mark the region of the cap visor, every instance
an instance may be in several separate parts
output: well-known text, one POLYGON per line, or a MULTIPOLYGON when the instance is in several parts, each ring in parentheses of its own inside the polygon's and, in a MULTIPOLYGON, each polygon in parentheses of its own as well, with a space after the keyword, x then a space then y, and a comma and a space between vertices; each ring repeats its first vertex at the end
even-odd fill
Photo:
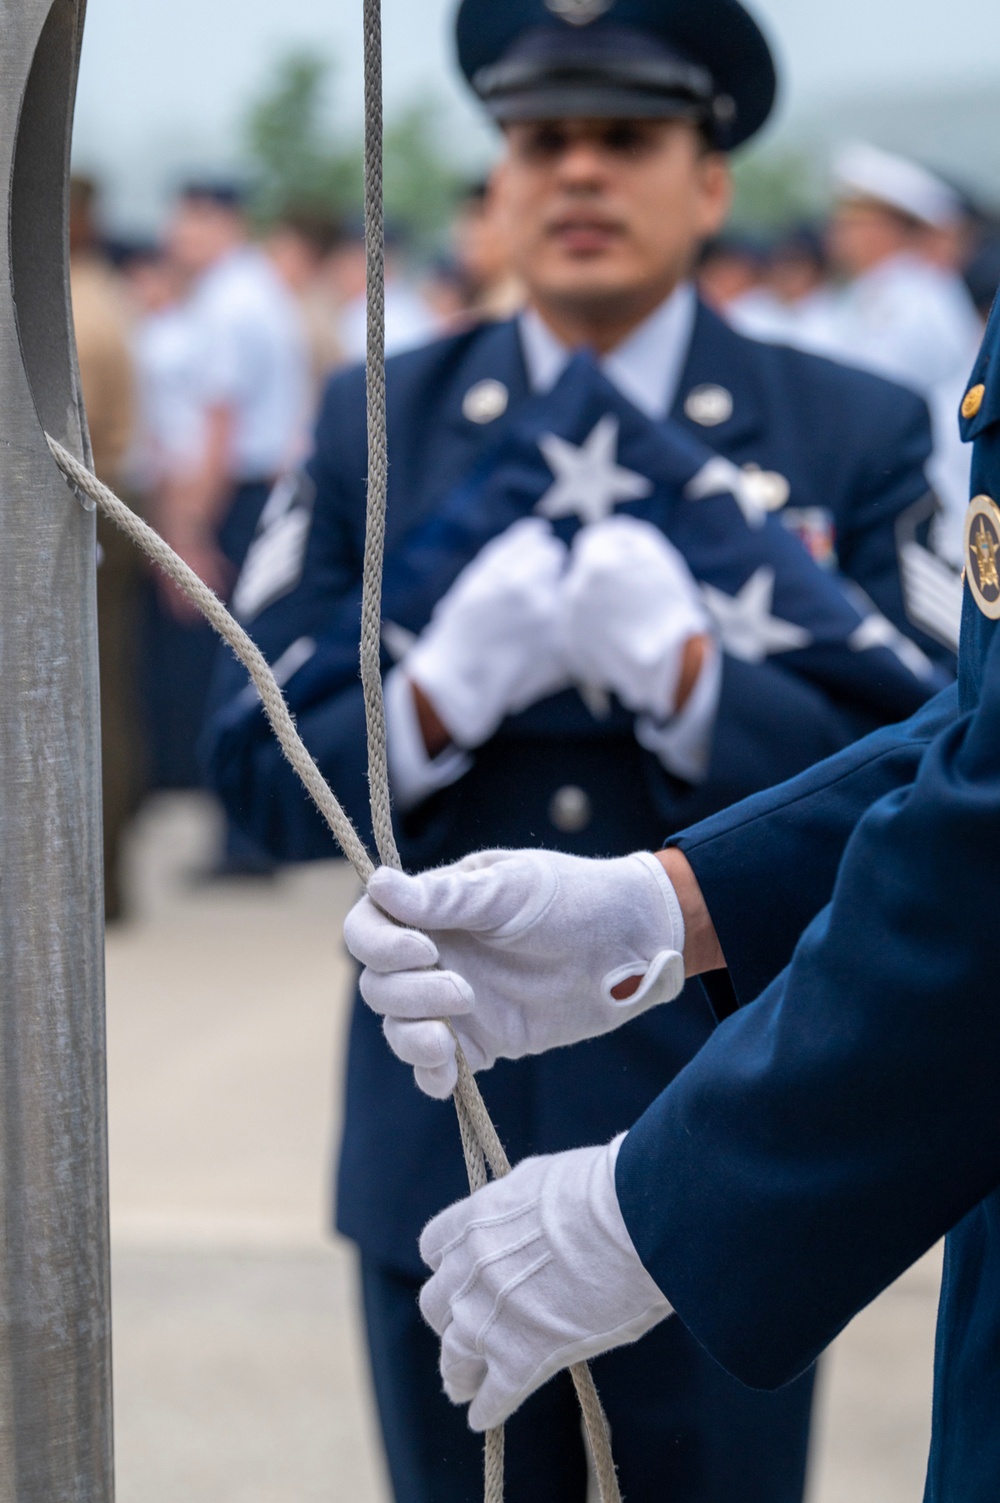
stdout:
POLYGON ((591 85, 547 86, 483 100, 487 112, 500 124, 528 121, 543 121, 565 119, 652 119, 705 121, 708 113, 703 104, 656 94, 646 94, 621 87, 591 85))

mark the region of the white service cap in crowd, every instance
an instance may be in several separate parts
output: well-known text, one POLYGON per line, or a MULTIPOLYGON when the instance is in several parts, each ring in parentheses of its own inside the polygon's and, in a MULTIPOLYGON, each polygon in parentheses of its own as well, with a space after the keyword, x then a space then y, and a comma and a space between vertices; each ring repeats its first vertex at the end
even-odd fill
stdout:
POLYGON ((937 228, 944 228, 955 223, 963 214, 963 204, 959 193, 944 181, 917 163, 862 142, 856 142, 843 146, 834 159, 833 174, 840 197, 860 197, 877 201, 901 212, 922 223, 937 228))

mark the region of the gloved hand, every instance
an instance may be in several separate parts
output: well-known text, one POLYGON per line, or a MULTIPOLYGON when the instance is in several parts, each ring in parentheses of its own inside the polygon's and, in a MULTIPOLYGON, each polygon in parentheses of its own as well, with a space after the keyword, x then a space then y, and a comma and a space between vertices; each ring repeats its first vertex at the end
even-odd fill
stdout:
POLYGON ((570 570, 563 584, 563 655, 576 682, 613 691, 628 710, 664 721, 674 712, 687 640, 712 629, 696 583, 680 553, 654 525, 620 514, 581 530, 573 541, 570 570))
POLYGON ((540 850, 482 852, 415 878, 383 867, 372 876, 367 893, 346 918, 344 933, 349 950, 365 967, 360 982, 363 998, 385 1018, 384 1033, 396 1056, 415 1067, 417 1083, 429 1096, 447 1097, 456 1084, 455 1035, 460 1040, 473 1071, 488 1068, 500 1057, 514 1059, 610 1032, 655 1005, 676 998, 684 984, 684 922, 676 893, 660 862, 648 852, 611 860, 592 860, 540 850), (642 977, 639 987, 625 1002, 614 999, 612 990, 631 977, 642 977))
POLYGON ((562 579, 569 553, 542 518, 525 518, 487 545, 435 607, 430 623, 404 660, 406 676, 421 687, 456 744, 469 750, 489 739, 507 715, 518 712, 572 682, 558 653, 557 630, 562 579))
POLYGON ((503 1423, 527 1397, 556 1372, 579 1361, 636 1340, 673 1312, 672 1308, 639 1259, 621 1214, 615 1189, 614 1169, 621 1138, 610 1145, 525 1160, 506 1178, 494 1182, 430 1221, 421 1238, 420 1253, 434 1272, 419 1296, 422 1313, 442 1340, 441 1370, 446 1392, 454 1403, 470 1402, 469 1425, 480 1432, 503 1423))

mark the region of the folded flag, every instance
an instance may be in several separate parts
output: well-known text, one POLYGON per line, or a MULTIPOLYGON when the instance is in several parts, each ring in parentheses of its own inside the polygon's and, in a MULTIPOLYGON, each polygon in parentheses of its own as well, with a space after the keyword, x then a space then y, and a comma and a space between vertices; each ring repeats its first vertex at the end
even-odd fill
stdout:
MULTIPOLYGON (((682 555, 699 585, 726 654, 751 662, 770 660, 885 722, 909 715, 946 681, 927 656, 887 620, 853 583, 817 564, 797 537, 760 503, 756 477, 715 453, 675 422, 654 422, 636 409, 607 381, 589 354, 579 354, 550 393, 531 399, 460 484, 386 555, 383 592, 383 661, 387 667, 427 625, 435 605, 485 545, 526 515, 544 516, 567 544, 578 530, 617 512, 632 515, 659 527, 682 555)), ((285 691, 293 713, 302 713, 358 681, 360 581, 332 609, 323 631, 297 645, 287 664, 285 691)), ((240 753, 241 743, 266 732, 254 689, 249 687, 222 703, 209 727, 208 742, 214 772, 240 753)))

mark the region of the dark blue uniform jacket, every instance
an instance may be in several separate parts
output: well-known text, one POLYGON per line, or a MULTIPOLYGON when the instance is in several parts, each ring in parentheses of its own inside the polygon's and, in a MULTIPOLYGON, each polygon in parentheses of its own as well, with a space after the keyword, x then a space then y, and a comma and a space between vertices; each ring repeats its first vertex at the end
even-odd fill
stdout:
MULTIPOLYGON (((625 1217, 642 1258, 695 1335, 728 1370, 752 1385, 780 1386, 808 1366, 850 1318, 947 1232, 937 1349, 933 1437, 926 1496, 928 1503, 994 1503, 1000 1495, 1000 981, 996 940, 1000 895, 1000 639, 966 588, 958 683, 903 726, 883 731, 788 784, 689 830, 680 841, 700 879, 729 964, 728 983, 710 986, 721 1010, 744 1003, 631 1131, 619 1159, 618 1186, 625 1217)), ((975 443, 973 491, 1000 500, 1000 317, 995 310, 973 380, 987 388, 983 405, 963 430, 975 443)))
MULTIPOLYGON (((608 855, 656 845, 669 834, 852 743, 878 721, 867 709, 826 691, 774 660, 754 664, 727 658, 709 777, 697 790, 672 778, 637 743, 624 711, 597 720, 571 691, 510 720, 475 756, 471 772, 398 823, 403 860, 412 868, 458 858, 476 847, 556 844, 582 855, 608 855), (555 829, 553 797, 566 786, 583 789, 592 807, 590 823, 576 832, 555 829)), ((843 571, 859 583, 886 617, 940 658, 942 649, 907 622, 897 563, 897 541, 925 526, 929 513, 923 467, 931 441, 922 401, 892 385, 803 354, 749 342, 701 307, 673 416, 685 431, 733 460, 787 476, 796 515, 829 520, 843 571), (732 416, 714 429, 701 428, 684 414, 689 392, 706 383, 722 385, 733 395, 732 416)), ((451 1110, 418 1094, 409 1071, 390 1056, 375 1016, 359 1005, 352 1024, 338 1207, 338 1226, 381 1262, 418 1274, 417 1236, 424 1220, 464 1191, 464 1172, 451 1110)), ((388 557, 420 519, 432 514, 531 402, 516 324, 484 326, 389 362, 390 483, 388 557), (486 378, 504 383, 511 397, 505 414, 485 426, 462 415, 469 389, 486 378)), ((483 1088, 513 1159, 609 1136, 629 1126, 708 1037, 714 1024, 698 988, 685 1000, 606 1039, 537 1060, 497 1066, 483 1088)), ((327 394, 301 500, 311 514, 302 581, 253 620, 252 631, 272 663, 301 637, 321 638, 335 608, 357 588, 363 544, 366 459, 363 376, 354 370, 334 379, 327 394)), ((293 860, 333 855, 332 841, 270 738, 262 729, 241 738, 219 728, 242 691, 240 671, 225 665, 216 694, 222 708, 207 739, 214 779, 233 815, 274 853, 293 860)), ((294 678, 288 690, 305 740, 363 833, 368 829, 364 720, 360 686, 354 679, 316 703, 296 704, 294 678)))

